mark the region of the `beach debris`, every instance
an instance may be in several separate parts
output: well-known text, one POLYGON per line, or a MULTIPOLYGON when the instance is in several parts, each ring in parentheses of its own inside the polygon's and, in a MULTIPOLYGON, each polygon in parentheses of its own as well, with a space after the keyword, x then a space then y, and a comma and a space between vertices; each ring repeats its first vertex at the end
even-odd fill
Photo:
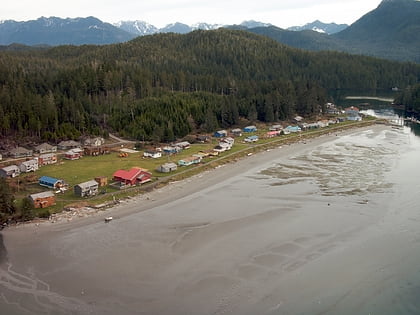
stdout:
POLYGON ((111 216, 109 216, 105 218, 105 223, 108 223, 113 220, 113 217, 111 216))

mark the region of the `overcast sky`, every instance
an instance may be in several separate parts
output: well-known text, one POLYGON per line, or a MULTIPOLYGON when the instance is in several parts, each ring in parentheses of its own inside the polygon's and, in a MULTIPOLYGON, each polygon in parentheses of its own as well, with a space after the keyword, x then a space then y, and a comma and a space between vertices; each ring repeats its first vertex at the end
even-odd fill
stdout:
POLYGON ((48 17, 52 16, 67 18, 94 16, 105 22, 113 23, 122 20, 140 20, 145 21, 158 27, 162 27, 170 23, 179 22, 191 25, 200 22, 206 22, 212 24, 239 24, 246 20, 254 20, 273 24, 282 28, 309 23, 317 19, 327 23, 333 22, 351 24, 368 12, 374 9, 380 4, 381 0, 246 0, 209 0, 205 1, 189 0, 79 0, 66 1, 56 0, 9 0, 2 3, 0 11, 0 20, 12 20, 23 21, 36 19, 42 16, 48 17))

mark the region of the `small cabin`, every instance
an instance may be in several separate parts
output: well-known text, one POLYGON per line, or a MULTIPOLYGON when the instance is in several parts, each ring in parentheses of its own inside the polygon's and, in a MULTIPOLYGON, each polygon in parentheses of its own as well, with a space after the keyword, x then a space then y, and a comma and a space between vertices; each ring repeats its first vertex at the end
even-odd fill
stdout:
POLYGON ((228 134, 226 130, 218 130, 220 131, 216 131, 214 134, 214 137, 219 138, 226 137, 228 134))
POLYGON ((35 152, 40 153, 38 154, 52 153, 57 151, 57 146, 54 146, 47 143, 42 143, 34 148, 35 152))
POLYGON ((173 163, 166 163, 162 165, 160 165, 157 169, 157 171, 164 173, 167 173, 172 172, 177 170, 177 164, 173 163))
POLYGON ((178 165, 183 166, 187 166, 200 163, 202 160, 202 158, 200 157, 195 156, 191 156, 178 161, 178 165))
POLYGON ((13 158, 17 158, 30 157, 33 155, 33 151, 22 147, 17 147, 9 151, 9 156, 13 158))
POLYGON ((259 140, 258 136, 254 135, 252 136, 248 136, 250 137, 245 138, 245 142, 255 142, 259 140))
POLYGON ((44 208, 55 205, 56 201, 54 193, 50 191, 45 191, 47 192, 43 192, 29 195, 29 199, 34 207, 35 208, 44 208))
POLYGON ((253 125, 249 126, 248 126, 243 129, 244 132, 247 133, 255 132, 257 131, 257 127, 253 125))
POLYGON ((94 178, 95 180, 99 185, 99 187, 103 187, 107 185, 108 185, 108 178, 105 176, 99 176, 94 178))

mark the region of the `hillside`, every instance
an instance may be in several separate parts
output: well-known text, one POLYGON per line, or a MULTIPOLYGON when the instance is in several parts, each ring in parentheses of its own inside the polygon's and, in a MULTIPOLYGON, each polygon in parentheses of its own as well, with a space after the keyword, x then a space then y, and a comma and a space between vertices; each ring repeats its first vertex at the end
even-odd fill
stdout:
POLYGON ((373 56, 392 60, 420 62, 420 2, 416 0, 384 0, 376 9, 368 13, 351 25, 342 31, 331 35, 322 34, 318 32, 310 31, 291 32, 274 27, 249 29, 249 31, 272 38, 286 45, 302 49, 318 51, 323 50, 330 50, 341 51, 356 54, 373 56))
POLYGON ((213 31, 196 31, 185 35, 173 34, 162 34, 140 37, 126 43, 102 46, 62 46, 46 49, 0 51, 0 137, 33 137, 54 142, 60 139, 76 138, 84 133, 99 134, 110 131, 138 140, 170 141, 196 131, 212 131, 237 124, 241 121, 256 122, 271 122, 289 119, 297 114, 307 117, 318 115, 323 109, 329 89, 389 89, 394 86, 403 87, 417 83, 420 79, 420 66, 331 52, 306 52, 284 46, 271 39, 244 31, 220 29, 213 31))

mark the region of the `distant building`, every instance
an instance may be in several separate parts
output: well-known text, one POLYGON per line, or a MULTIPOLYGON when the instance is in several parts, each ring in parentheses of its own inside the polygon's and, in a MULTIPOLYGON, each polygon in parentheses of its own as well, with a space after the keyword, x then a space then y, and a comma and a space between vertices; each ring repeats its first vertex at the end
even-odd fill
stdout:
POLYGON ((242 130, 247 133, 255 132, 257 131, 257 127, 253 125, 249 126, 247 126, 242 130))
POLYGON ((40 154, 51 153, 56 152, 57 150, 57 146, 54 146, 47 143, 42 143, 34 148, 34 151, 40 154))
POLYGON ((214 137, 220 138, 222 137, 226 137, 228 134, 226 130, 218 130, 220 131, 216 131, 214 134, 214 137))
POLYGON ((99 177, 95 177, 95 181, 98 182, 99 186, 99 187, 103 187, 107 185, 108 185, 108 178, 105 176, 97 176, 99 177))
POLYGON ((255 142, 259 140, 258 136, 256 135, 252 135, 254 136, 250 136, 244 139, 245 142, 255 142))
POLYGON ((233 136, 238 137, 242 136, 242 130, 239 128, 234 128, 236 129, 232 129, 231 132, 233 135, 233 136))
POLYGON ((183 166, 187 166, 200 163, 202 160, 202 158, 198 156, 191 156, 178 161, 178 165, 183 166))
POLYGON ((22 147, 18 147, 9 151, 9 156, 13 158, 17 158, 30 157, 33 155, 33 151, 22 147))
POLYGON ((190 148, 191 144, 187 141, 185 141, 177 143, 173 146, 179 147, 184 150, 190 148))
POLYGON ((61 141, 58 145, 58 149, 61 150, 68 150, 76 148, 81 148, 81 143, 76 141, 70 140, 68 141, 61 141))

